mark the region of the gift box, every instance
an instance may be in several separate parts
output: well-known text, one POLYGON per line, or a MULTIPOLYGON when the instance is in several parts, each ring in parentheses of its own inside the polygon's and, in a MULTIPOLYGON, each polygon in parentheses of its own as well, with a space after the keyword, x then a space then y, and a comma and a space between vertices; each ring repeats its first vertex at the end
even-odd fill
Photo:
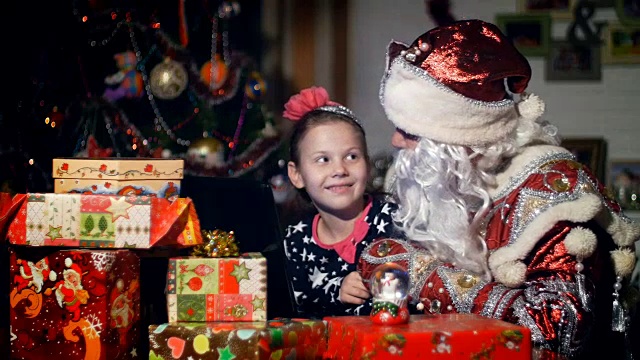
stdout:
POLYGON ((11 244, 35 246, 54 246, 103 248, 147 248, 166 245, 179 247, 196 245, 202 243, 199 221, 191 199, 185 198, 178 198, 172 201, 152 196, 123 196, 115 195, 31 193, 13 197, 15 202, 20 202, 20 207, 10 224, 7 236, 11 244))
POLYGON ((171 198, 179 196, 181 181, 183 177, 184 159, 128 158, 54 158, 53 163, 54 193, 74 193, 124 195, 151 195, 163 198, 171 198))
POLYGON ((319 320, 293 319, 276 319, 265 322, 224 322, 192 323, 184 322, 149 326, 149 360, 194 359, 206 360, 229 359, 257 360, 274 359, 321 359, 326 347, 326 327, 324 322, 319 320))
POLYGON ((166 289, 168 314, 169 322, 184 321, 188 322, 223 321, 266 321, 267 303, 267 265, 266 260, 259 252, 243 253, 236 257, 218 258, 196 257, 174 257, 169 260, 166 289))
POLYGON ((407 359, 427 358, 432 359, 503 359, 514 360, 531 358, 531 347, 530 330, 525 327, 473 314, 444 314, 440 315, 411 315, 409 323, 401 325, 385 326, 374 324, 368 316, 347 316, 325 317, 328 328, 328 349, 324 355, 324 359, 342 359, 346 360, 357 359, 397 359, 401 357, 407 359))
POLYGON ((83 359, 130 359, 136 356, 140 337, 140 322, 139 257, 130 250, 92 250, 84 249, 52 251, 47 254, 43 252, 46 248, 23 248, 10 249, 9 263, 11 284, 9 289, 10 335, 10 355, 12 359, 34 359, 63 358, 68 360, 83 359))

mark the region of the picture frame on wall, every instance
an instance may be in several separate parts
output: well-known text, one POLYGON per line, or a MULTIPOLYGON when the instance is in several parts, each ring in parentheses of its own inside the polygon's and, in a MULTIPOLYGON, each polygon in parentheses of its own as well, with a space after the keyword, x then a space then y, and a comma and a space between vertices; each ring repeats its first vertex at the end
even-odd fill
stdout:
POLYGON ((624 25, 640 27, 640 0, 615 0, 615 7, 617 16, 620 23, 624 25))
POLYGON ((545 77, 547 81, 600 81, 602 77, 601 54, 600 44, 586 45, 577 45, 567 41, 553 41, 550 46, 545 65, 545 77))
POLYGON ((625 160, 618 159, 610 161, 608 174, 607 187, 616 201, 620 204, 623 209, 630 210, 640 210, 640 160, 625 160))
POLYGON ((602 62, 606 64, 636 64, 640 63, 640 25, 636 26, 626 26, 620 23, 610 23, 606 28, 604 34, 604 41, 605 45, 602 48, 602 62))
POLYGON ((496 14, 496 24, 506 36, 524 56, 547 56, 551 40, 551 18, 549 14, 539 13, 541 14, 534 14, 528 13, 524 14, 508 13, 496 14))
POLYGON ((577 161, 589 167, 593 174, 598 178, 601 183, 605 184, 607 167, 607 143, 605 139, 597 137, 593 138, 569 137, 562 139, 561 146, 572 152, 576 158, 577 161))
POLYGON ((517 11, 521 13, 540 14, 548 14, 553 20, 571 20, 573 17, 573 10, 577 0, 517 0, 517 11))

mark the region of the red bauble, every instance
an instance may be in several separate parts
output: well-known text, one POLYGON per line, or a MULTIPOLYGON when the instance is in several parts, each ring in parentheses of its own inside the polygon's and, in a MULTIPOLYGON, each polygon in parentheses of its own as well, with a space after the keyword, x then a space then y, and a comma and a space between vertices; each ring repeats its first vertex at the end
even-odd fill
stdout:
POLYGON ((190 279, 187 284, 192 291, 197 291, 201 289, 203 285, 203 284, 202 280, 198 277, 194 277, 190 279))

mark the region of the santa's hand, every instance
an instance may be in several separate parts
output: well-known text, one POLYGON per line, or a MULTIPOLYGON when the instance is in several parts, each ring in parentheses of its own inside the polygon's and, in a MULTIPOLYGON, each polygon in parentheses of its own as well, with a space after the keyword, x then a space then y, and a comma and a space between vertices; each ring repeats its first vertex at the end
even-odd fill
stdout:
POLYGON ((47 296, 51 295, 52 291, 52 288, 47 288, 44 293, 47 296))
POLYGON ((365 286, 361 276, 358 272, 354 271, 349 274, 344 278, 340 289, 339 296, 339 300, 343 303, 358 304, 362 304, 370 297, 370 293, 365 286))

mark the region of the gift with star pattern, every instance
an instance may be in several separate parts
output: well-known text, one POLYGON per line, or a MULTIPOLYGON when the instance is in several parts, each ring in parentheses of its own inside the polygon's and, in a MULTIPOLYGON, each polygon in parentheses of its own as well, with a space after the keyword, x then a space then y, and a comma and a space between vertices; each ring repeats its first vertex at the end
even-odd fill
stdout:
POLYGON ((177 198, 172 201, 152 196, 75 194, 29 193, 16 195, 13 199, 14 204, 19 202, 19 209, 9 225, 8 234, 9 242, 15 245, 108 248, 148 248, 156 246, 190 247, 202 243, 199 221, 192 201, 188 198, 177 198))
POLYGON ((342 316, 324 317, 328 327, 328 349, 324 355, 324 359, 348 360, 363 359, 377 360, 408 359, 462 359, 527 360, 531 358, 531 343, 530 328, 474 314, 436 314, 434 315, 411 315, 408 324, 389 326, 381 326, 373 323, 369 317, 359 316, 342 316))
POLYGON ((179 196, 181 183, 184 171, 184 159, 133 158, 53 158, 54 193, 72 193, 122 195, 150 195, 170 199, 179 196))
POLYGON ((269 321, 257 322, 224 322, 190 323, 186 322, 151 325, 149 329, 150 360, 196 359, 205 360, 226 360, 237 359, 250 360, 305 359, 309 360, 321 359, 326 347, 326 324, 320 320, 292 319, 274 319, 269 321))
POLYGON ((196 256, 174 257, 169 259, 166 288, 168 315, 169 322, 183 321, 188 322, 234 321, 238 322, 255 321, 264 321, 267 317, 267 264, 266 259, 260 252, 251 252, 229 257, 208 257, 196 256))
POLYGON ((10 336, 10 358, 15 359, 45 359, 49 358, 73 360, 92 359, 131 359, 136 357, 140 338, 140 259, 132 250, 82 249, 57 250, 49 248, 10 247, 9 273, 11 282, 9 290, 10 336))

